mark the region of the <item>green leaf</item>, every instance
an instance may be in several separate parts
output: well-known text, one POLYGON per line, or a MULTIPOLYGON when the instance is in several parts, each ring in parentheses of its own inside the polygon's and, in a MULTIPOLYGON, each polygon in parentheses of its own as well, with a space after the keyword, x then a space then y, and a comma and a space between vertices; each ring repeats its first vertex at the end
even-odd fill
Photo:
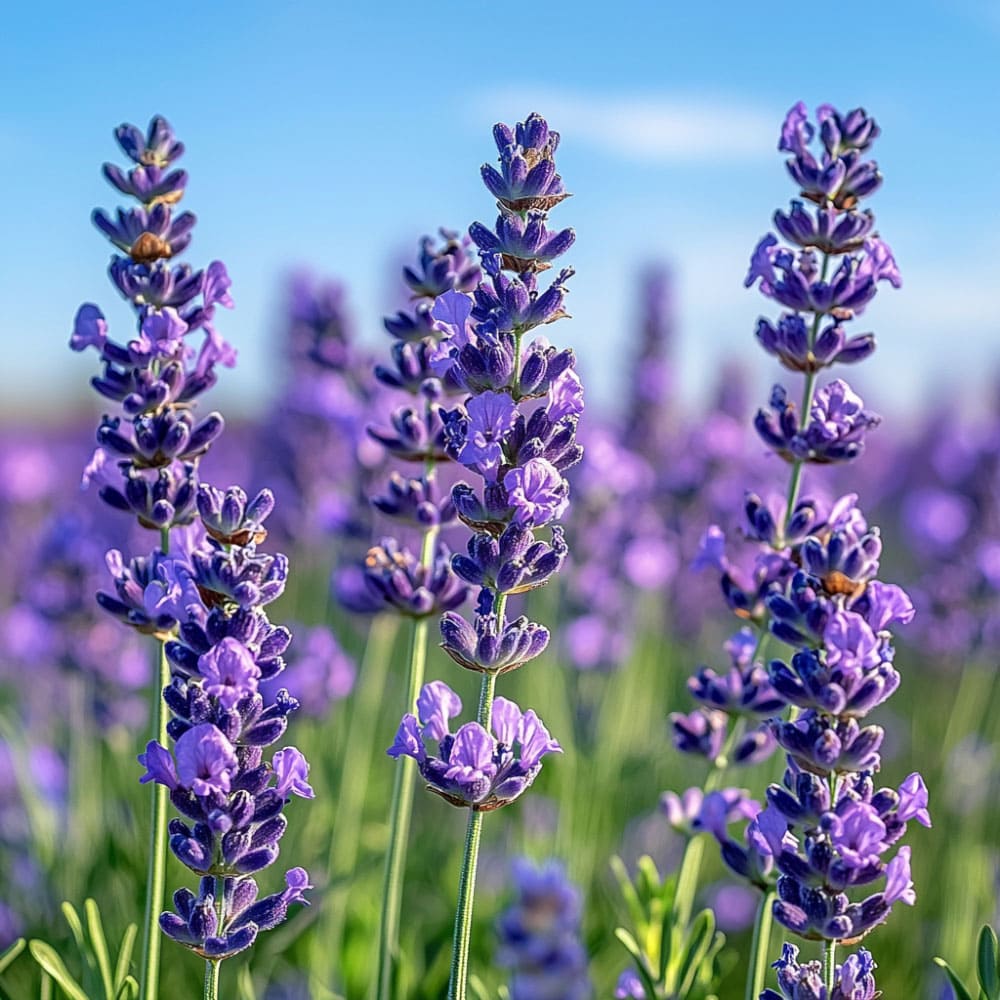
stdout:
POLYGON ((132 953, 137 934, 137 925, 133 923, 126 928, 119 950, 114 975, 114 983, 116 991, 116 998, 121 992, 122 986, 132 978, 129 974, 132 953))
POLYGON ((256 990, 254 984, 252 975, 248 966, 244 965, 239 968, 237 976, 237 994, 241 1000, 256 1000, 256 990))
POLYGON ((629 917, 634 927, 639 928, 645 921, 645 911, 634 886, 628 874, 627 868, 621 858, 616 855, 610 859, 610 866, 618 884, 629 914, 629 917))
POLYGON ((615 935, 636 962, 637 970, 647 993, 647 1000, 657 1000, 658 994, 656 985, 649 970, 647 961, 634 937, 624 928, 618 927, 615 931, 615 935))
POLYGON ((989 1000, 1000 1000, 1000 969, 998 965, 998 943, 996 934, 989 925, 984 925, 981 930, 978 941, 978 950, 977 962, 979 982, 989 1000))
POLYGON ((477 976, 473 975, 468 978, 468 987, 473 996, 478 1000, 492 1000, 489 993, 481 979, 477 976))
POLYGON ((653 860, 649 855, 644 855, 637 861, 637 878, 649 899, 655 899, 661 895, 662 887, 662 880, 653 860))
POLYGON ((97 904, 93 899, 89 898, 84 901, 84 907, 91 948, 95 957, 100 974, 102 984, 107 1000, 116 1000, 109 956, 106 939, 100 914, 97 904))
POLYGON ((692 924, 686 948, 681 958, 678 980, 677 996, 684 997, 690 992, 702 963, 707 955, 715 937, 715 918, 711 909, 705 909, 696 916, 692 924))
POLYGON ((661 928, 659 948, 659 957, 660 961, 659 976, 661 982, 665 980, 673 952, 674 941, 676 936, 673 921, 672 908, 661 917, 661 928))
POLYGON ((935 957, 934 961, 938 966, 942 968, 949 980, 955 992, 957 1000, 974 1000, 962 982, 953 971, 945 960, 939 957, 935 957))
POLYGON ((26 946, 26 942, 24 938, 20 938, 15 941, 4 951, 0 955, 0 975, 4 972, 16 959, 24 950, 26 946))
POLYGON ((137 980, 130 975, 118 986, 115 996, 115 1000, 136 1000, 139 994, 139 986, 137 980))
POLYGON ((61 905, 61 910, 66 921, 69 926, 80 953, 85 955, 87 951, 86 946, 82 923, 76 910, 70 902, 64 901, 61 905))
POLYGON ((29 944, 29 951, 37 963, 71 1000, 91 1000, 79 984, 70 974, 58 953, 48 944, 39 940, 32 940, 29 944))

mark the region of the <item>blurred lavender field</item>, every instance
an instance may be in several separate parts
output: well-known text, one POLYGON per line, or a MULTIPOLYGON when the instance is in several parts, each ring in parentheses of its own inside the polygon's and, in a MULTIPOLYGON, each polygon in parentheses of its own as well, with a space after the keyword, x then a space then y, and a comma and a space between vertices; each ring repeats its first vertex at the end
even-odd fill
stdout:
MULTIPOLYGON (((619 100, 510 81, 464 98, 444 157, 436 137, 417 211, 385 159, 336 198, 338 254, 311 253, 322 209, 318 159, 333 171, 324 130, 281 218, 245 207, 280 194, 242 152, 233 155, 234 217, 217 172, 187 187, 212 154, 185 151, 165 118, 86 138, 112 189, 68 184, 40 212, 74 214, 67 287, 83 306, 62 316, 13 260, 8 326, 32 324, 36 350, 19 337, 0 406, 0 526, 7 544, 0 586, 0 998, 238 997, 242 1000, 548 1000, 773 998, 871 1000, 876 996, 962 1000, 933 957, 973 982, 979 928, 1000 922, 1000 415, 994 324, 948 267, 977 289, 976 210, 955 182, 954 256, 927 254, 943 220, 908 213, 905 193, 939 190, 919 155, 914 122, 887 101, 885 182, 867 152, 881 130, 864 112, 794 104, 778 129, 787 87, 732 112, 695 100, 705 120, 633 95, 619 100), (661 227, 654 162, 672 163, 671 223, 661 227), (539 100, 537 113, 484 139, 496 105, 525 116, 539 100), (480 158, 487 194, 448 186, 480 158), (784 162, 793 182, 790 194, 763 176, 784 162), (863 395, 819 372, 837 361, 863 395), (110 288, 103 284, 101 234, 111 242, 110 288), (943 325, 940 292, 963 305, 943 325), (878 190, 879 222, 858 204, 878 190), (302 217, 302 247, 283 236, 302 217)), ((871 31, 898 64, 891 18, 871 31)), ((955 78, 963 93, 980 86, 981 68, 955 78)))
MULTIPOLYGON (((691 412, 675 398, 676 362, 688 332, 677 329, 675 293, 667 267, 649 267, 636 286, 637 314, 621 322, 622 374, 618 408, 588 413, 580 429, 586 457, 573 474, 572 566, 560 586, 538 592, 537 601, 558 620, 557 639, 529 676, 511 675, 511 691, 528 690, 547 718, 557 720, 566 753, 503 830, 487 833, 477 925, 477 968, 487 970, 494 960, 491 926, 509 898, 511 856, 560 857, 583 890, 583 929, 593 980, 607 997, 626 958, 607 931, 617 911, 607 859, 619 853, 629 865, 648 852, 665 871, 677 863, 682 842, 658 808, 660 793, 698 781, 697 770, 671 748, 666 714, 688 708, 685 678, 725 634, 715 576, 692 570, 702 534, 710 523, 740 528, 744 485, 781 474, 752 434, 750 401, 761 393, 734 359, 722 366, 707 409, 691 412)), ((256 950, 245 996, 320 996, 318 982, 345 996, 365 995, 390 776, 382 751, 391 742, 403 641, 392 619, 357 617, 342 606, 358 603, 356 566, 386 522, 365 500, 387 459, 364 430, 386 389, 371 378, 375 350, 354 338, 347 291, 333 279, 297 274, 285 282, 286 318, 274 335, 283 390, 258 418, 231 425, 203 468, 214 483, 270 484, 278 500, 270 531, 299 573, 281 601, 282 619, 299 623, 284 682, 304 706, 298 744, 314 763, 315 808, 283 848, 318 875, 317 904, 256 950)), ((2 453, 2 517, 9 548, 0 621, 3 639, 2 813, 3 946, 22 933, 64 938, 59 901, 94 895, 115 930, 138 909, 145 849, 144 811, 134 758, 146 729, 150 650, 101 614, 93 594, 108 587, 103 552, 147 544, 78 484, 91 449, 93 413, 76 412, 46 428, 6 428, 2 453)), ((913 956, 944 953, 967 969, 978 923, 997 918, 997 701, 995 655, 1000 599, 999 412, 972 421, 942 405, 885 442, 873 434, 868 454, 851 468, 851 483, 884 531, 886 576, 910 589, 918 613, 899 641, 905 681, 886 725, 888 769, 898 756, 920 767, 933 793, 936 848, 925 845, 914 863, 920 903, 881 931, 878 980, 889 995, 938 996, 944 980, 913 956)), ((404 938, 413 965, 408 996, 437 997, 443 988, 457 838, 439 837, 441 804, 418 799, 404 938)), ((738 949, 755 903, 713 864, 703 892, 738 949)), ((193 993, 198 971, 168 960, 169 996, 193 993)), ((32 996, 28 973, 16 966, 2 980, 9 996, 32 996)), ((836 488, 818 475, 809 495, 836 488)), ((431 670, 446 669, 433 650, 431 670)))

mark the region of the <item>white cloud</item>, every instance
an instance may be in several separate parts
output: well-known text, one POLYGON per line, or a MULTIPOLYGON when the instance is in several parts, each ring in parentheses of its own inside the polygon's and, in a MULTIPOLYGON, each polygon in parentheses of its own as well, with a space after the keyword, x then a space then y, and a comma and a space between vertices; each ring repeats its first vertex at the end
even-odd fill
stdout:
POLYGON ((501 117, 528 107, 537 109, 567 134, 572 133, 575 141, 586 142, 625 159, 655 163, 736 162, 773 156, 776 142, 776 119, 773 111, 741 100, 659 94, 596 95, 528 87, 494 90, 479 94, 474 104, 477 115, 485 113, 501 117))

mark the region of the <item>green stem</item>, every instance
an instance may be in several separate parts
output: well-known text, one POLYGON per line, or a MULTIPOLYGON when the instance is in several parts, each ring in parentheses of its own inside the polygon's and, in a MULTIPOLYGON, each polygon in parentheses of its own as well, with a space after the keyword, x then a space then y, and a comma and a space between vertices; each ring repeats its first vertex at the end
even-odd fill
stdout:
MULTIPOLYGON (((460 878, 454 931, 453 948, 448 995, 448 1000, 465 1000, 467 993, 467 983, 473 909, 483 813, 471 808, 468 823, 460 878)), ((483 673, 476 721, 485 729, 490 730, 497 675, 493 673, 483 673)), ((506 601, 506 595, 498 595, 495 604, 498 620, 502 621, 503 611, 506 601)))
POLYGON ((359 748, 356 752, 345 756, 338 789, 337 810, 330 842, 327 870, 334 890, 324 902, 325 926, 316 936, 317 952, 315 967, 325 969, 322 981, 331 982, 341 949, 346 917, 349 888, 348 877, 355 869, 359 853, 364 809, 373 757, 369 736, 374 730, 386 689, 386 676, 399 625, 398 617, 380 614, 372 623, 359 670, 359 684, 351 711, 346 740, 347 747, 359 748))
POLYGON ((203 1000, 218 1000, 219 976, 219 968, 221 964, 219 960, 206 960, 203 1000))
MULTIPOLYGON (((159 965, 161 940, 159 925, 159 915, 162 909, 165 885, 167 832, 169 789, 164 785, 153 783, 144 921, 140 1000, 157 1000, 159 993, 159 965)), ((161 692, 170 684, 170 668, 165 651, 165 643, 160 641, 158 663, 153 686, 151 717, 154 721, 154 738, 164 747, 167 743, 168 711, 161 692)), ((169 528, 162 528, 160 534, 160 548, 165 555, 169 550, 169 528)))
POLYGON ((748 970, 747 986, 745 1000, 757 1000, 764 989, 768 965, 771 930, 773 921, 773 902, 775 898, 775 891, 771 889, 764 893, 759 903, 754 926, 751 947, 751 958, 748 970))
MULTIPOLYGON (((469 816, 460 879, 454 931, 452 960, 449 982, 448 1000, 465 1000, 467 993, 467 983, 473 909, 483 813, 472 809, 469 816)), ((493 704, 495 697, 497 677, 496 673, 483 673, 476 721, 488 732, 491 725, 493 704)), ((502 628, 507 595, 498 593, 494 596, 494 612, 497 617, 498 628, 502 628)))
MULTIPOLYGON (((704 838, 699 834, 689 838, 680 865, 674 899, 673 910, 679 927, 688 927, 700 873, 700 869, 704 851, 704 838)), ((713 763, 712 768, 705 782, 704 789, 705 796, 719 789, 725 776, 729 754, 743 732, 743 720, 738 720, 730 732, 722 751, 713 763)))
MULTIPOLYGON (((797 458, 793 463, 787 500, 783 534, 787 532, 798 497, 803 469, 805 461, 797 458)), ((810 409, 812 404, 816 383, 816 371, 809 371, 806 376, 799 418, 801 428, 805 428, 808 423, 810 409)), ((823 313, 816 313, 809 334, 809 348, 811 352, 816 342, 823 313)), ((824 252, 821 268, 820 280, 825 281, 829 269, 830 255, 824 252)))
POLYGON ((693 902, 697 887, 704 850, 704 838, 700 833, 689 838, 684 851, 679 871, 673 909, 677 926, 684 929, 689 925, 693 902))
POLYGON ((511 382, 513 398, 518 400, 518 387, 520 378, 522 361, 521 360, 521 344, 524 332, 514 329, 514 367, 511 382))
POLYGON ((472 916, 483 812, 470 809, 460 881, 454 933, 453 950, 448 992, 448 1000, 466 1000, 472 916))
MULTIPOLYGON (((391 810, 389 847, 386 860, 382 900, 376 997, 380 1000, 391 1000, 392 994, 393 968, 398 949, 403 870, 405 866, 416 774, 414 761, 404 758, 398 762, 395 774, 391 810)), ((407 711, 411 711, 423 682, 426 659, 428 620, 424 617, 414 621, 410 656, 407 711)))
MULTIPOLYGON (((416 775, 416 762, 408 758, 397 761, 390 812, 390 837, 383 882, 376 987, 376 1000, 391 1000, 393 991, 393 970, 398 953, 403 874, 405 867, 416 775)), ((424 680, 427 650, 428 621, 427 616, 414 620, 409 662, 407 711, 412 711, 424 680)), ((421 551, 420 565, 426 568, 432 564, 439 527, 433 526, 424 534, 421 551)), ((424 479, 433 479, 434 463, 429 459, 424 479)))
POLYGON ((835 984, 836 965, 835 961, 837 940, 830 940, 825 943, 823 957, 823 964, 824 982, 827 992, 827 996, 832 996, 833 991, 835 984))

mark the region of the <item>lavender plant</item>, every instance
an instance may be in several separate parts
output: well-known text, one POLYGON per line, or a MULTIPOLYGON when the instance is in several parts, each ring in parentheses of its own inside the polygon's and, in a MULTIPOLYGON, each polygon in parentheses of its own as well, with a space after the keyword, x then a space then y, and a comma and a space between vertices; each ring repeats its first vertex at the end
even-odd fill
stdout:
MULTIPOLYGON (((874 996, 873 960, 865 948, 836 965, 837 943, 856 943, 887 918, 893 904, 916 900, 909 873, 910 847, 901 847, 889 861, 884 857, 905 833, 910 819, 929 825, 926 787, 914 772, 896 789, 874 787, 884 730, 862 720, 899 687, 890 627, 911 620, 914 606, 901 588, 877 581, 881 543, 877 529, 869 527, 852 493, 829 505, 798 497, 804 466, 849 462, 863 452, 866 432, 878 422, 846 382, 838 378, 818 388, 817 375, 834 364, 860 362, 875 350, 872 333, 851 335, 844 326, 862 312, 884 280, 897 287, 901 280, 890 248, 874 233, 874 214, 857 206, 882 184, 875 162, 863 158, 880 129, 861 109, 842 115, 826 104, 818 110, 818 130, 800 102, 786 116, 779 145, 804 200, 775 215, 775 227, 791 248, 769 233, 754 250, 747 281, 786 309, 777 322, 760 319, 756 339, 787 368, 805 376, 799 408, 781 385, 772 390, 769 410, 760 410, 754 422, 762 441, 791 466, 787 498, 766 502, 753 493, 746 500, 747 536, 761 547, 748 573, 727 558, 723 533, 715 527, 705 535, 702 559, 718 568, 727 604, 750 625, 727 645, 731 663, 723 676, 704 668, 688 686, 702 706, 692 714, 672 716, 677 748, 705 756, 714 766, 698 821, 718 839, 726 865, 764 891, 746 996, 755 998, 762 988, 770 916, 802 938, 824 941, 822 962, 798 962, 798 948, 787 944, 775 967, 784 997, 862 998, 874 996), (787 755, 783 781, 768 788, 766 809, 748 801, 739 790, 717 791, 715 787, 727 763, 761 760, 777 744, 787 755), (769 635, 794 648, 790 662, 778 657, 764 665, 762 655, 769 635), (741 839, 729 835, 730 824, 749 817, 741 839), (884 877, 885 887, 858 900, 856 894, 884 877), (778 716, 783 702, 794 707, 790 720, 778 716), (817 131, 822 149, 818 158, 809 147, 817 131), (743 719, 756 728, 746 735, 743 719)), ((692 853, 680 878, 694 891, 692 853)), ((768 989, 760 996, 772 1000, 779 995, 768 989)))
MULTIPOLYGON (((395 459, 416 464, 421 472, 415 477, 393 472, 384 492, 371 500, 377 510, 420 538, 416 553, 398 538, 384 537, 365 557, 362 593, 341 587, 341 599, 356 611, 388 610, 413 622, 406 688, 408 710, 416 704, 425 678, 428 619, 462 604, 469 590, 450 568, 450 550, 439 537, 442 526, 455 519, 455 509, 449 496, 440 496, 436 468, 447 459, 442 400, 463 390, 431 364, 443 335, 432 315, 432 301, 446 293, 463 294, 479 281, 479 268, 468 258, 467 243, 442 230, 443 245, 437 248, 430 237, 423 239, 417 268, 404 267, 403 277, 417 303, 411 312, 401 311, 384 322, 393 339, 392 365, 377 365, 374 373, 381 384, 406 394, 410 399, 393 411, 389 427, 369 426, 369 434, 395 459)), ((398 959, 401 898, 415 777, 412 767, 401 767, 396 772, 391 805, 380 922, 376 991, 377 1000, 388 1000, 392 996, 394 967, 398 959)))
POLYGON ((572 475, 576 512, 568 535, 573 555, 562 586, 561 601, 569 618, 561 634, 561 651, 572 665, 582 671, 617 669, 629 659, 639 625, 640 594, 663 590, 676 571, 678 561, 654 492, 658 466, 671 440, 670 362, 668 349, 672 334, 672 309, 666 272, 650 269, 641 282, 640 341, 632 368, 628 372, 628 404, 622 421, 589 419, 584 439, 587 451, 572 475))
POLYGON ((286 377, 283 390, 264 423, 261 456, 265 480, 271 484, 279 505, 276 537, 295 543, 306 554, 317 552, 325 570, 329 560, 325 551, 331 539, 339 543, 335 558, 340 567, 361 557, 371 537, 371 507, 367 497, 379 473, 384 451, 365 431, 371 414, 378 405, 381 387, 372 374, 373 358, 358 344, 344 286, 337 281, 317 279, 306 272, 297 272, 288 279, 286 295, 286 377))
MULTIPOLYGON (((977 942, 977 965, 976 969, 980 1000, 1000 1000, 1000 948, 996 933, 989 924, 982 926, 977 942)), ((957 1000, 972 1000, 972 992, 964 984, 945 959, 937 957, 933 960, 945 973, 957 1000)))
POLYGON ((587 953, 581 941, 582 900, 580 890, 568 880, 561 864, 552 860, 538 867, 525 859, 516 859, 512 868, 516 897, 496 924, 499 941, 496 963, 510 970, 509 991, 511 1000, 588 1000, 593 994, 587 971, 587 953))
POLYGON ((476 718, 451 734, 448 721, 461 713, 461 699, 442 681, 425 686, 417 702, 417 714, 405 714, 389 755, 413 757, 429 789, 454 805, 470 810, 461 872, 448 997, 465 1000, 476 874, 483 815, 520 797, 538 774, 544 754, 561 750, 534 711, 495 696, 497 677, 537 657, 548 643, 549 631, 523 616, 507 621, 507 598, 542 586, 559 570, 568 551, 558 521, 568 507, 568 486, 562 474, 582 456, 574 435, 584 401, 571 350, 559 351, 540 338, 523 347, 526 332, 561 318, 570 268, 560 272, 548 288, 540 292, 536 277, 573 244, 573 230, 548 231, 547 212, 567 196, 553 159, 560 138, 537 113, 512 129, 500 123, 493 129, 502 171, 485 164, 481 173, 500 210, 494 232, 477 221, 469 229, 480 250, 485 275, 471 296, 455 290, 437 297, 431 314, 446 334, 429 362, 444 380, 462 388, 467 401, 444 414, 443 428, 447 454, 483 479, 480 491, 462 481, 451 490, 458 517, 473 531, 465 554, 453 557, 452 567, 459 578, 480 591, 473 623, 453 612, 441 617, 442 648, 461 666, 483 674, 476 718), (549 540, 538 539, 535 532, 550 525, 549 540))
POLYGON ((286 823, 282 809, 293 794, 312 798, 305 758, 293 746, 279 751, 266 763, 262 751, 280 739, 297 704, 282 688, 267 705, 257 686, 280 673, 291 633, 270 623, 264 608, 284 590, 288 560, 256 550, 268 534, 263 525, 275 502, 267 489, 250 500, 239 486, 221 491, 198 481, 198 462, 224 428, 218 412, 196 421, 195 402, 215 381, 217 364, 234 365, 235 353, 213 327, 216 306, 232 306, 225 266, 216 260, 203 271, 171 261, 187 247, 196 218, 191 213, 173 214, 188 181, 184 171, 171 169, 184 149, 163 117, 155 117, 145 134, 130 124, 115 130, 120 147, 135 165, 126 173, 106 163, 104 175, 117 189, 140 203, 111 217, 97 210, 93 221, 118 250, 108 269, 113 283, 135 310, 137 336, 123 345, 108 339, 106 319, 96 305, 84 304, 77 314, 70 346, 76 351, 92 346, 100 352, 104 371, 92 381, 99 394, 121 405, 120 415, 103 417, 86 478, 99 481, 102 500, 159 533, 159 548, 128 560, 115 549, 106 558, 115 589, 97 594, 100 605, 120 621, 160 642, 161 656, 155 692, 154 737, 139 757, 154 788, 141 985, 143 998, 158 997, 159 925, 166 934, 206 959, 205 996, 217 997, 219 962, 251 945, 260 931, 276 926, 309 886, 305 870, 293 867, 286 875, 287 889, 259 900, 255 874, 275 862, 286 823), (176 911, 160 914, 167 836, 172 853, 201 878, 197 894, 182 888, 173 895, 176 911), (167 798, 185 819, 167 820, 167 798), (199 331, 204 337, 197 351, 192 342, 199 331))

